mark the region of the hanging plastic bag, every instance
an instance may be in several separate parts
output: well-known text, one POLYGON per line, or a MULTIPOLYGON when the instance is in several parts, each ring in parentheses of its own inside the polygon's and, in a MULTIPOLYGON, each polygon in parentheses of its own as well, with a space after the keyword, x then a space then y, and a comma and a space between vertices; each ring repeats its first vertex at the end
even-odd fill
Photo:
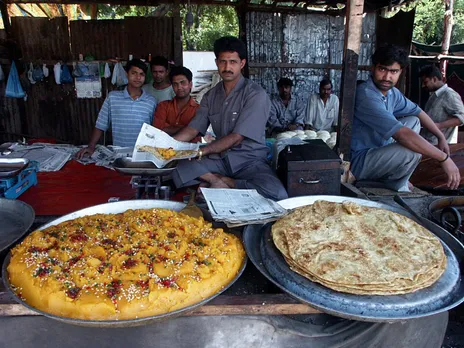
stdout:
POLYGON ((32 77, 35 82, 38 82, 43 81, 44 77, 43 70, 40 66, 35 66, 32 72, 32 77))
POLYGON ((17 98, 24 98, 26 95, 21 85, 15 63, 13 61, 11 67, 6 86, 5 95, 6 97, 17 98))
POLYGON ((121 63, 117 63, 113 69, 112 84, 117 86, 120 87, 128 84, 128 81, 126 72, 123 67, 121 63))
POLYGON ((35 84, 36 82, 33 78, 33 65, 31 62, 29 65, 29 68, 27 72, 27 77, 31 84, 35 84))
POLYGON ((59 62, 54 65, 54 73, 55 81, 57 84, 61 84, 61 65, 59 62))
POLYGON ((62 65, 61 74, 61 82, 62 84, 67 83, 72 83, 73 81, 73 77, 72 79, 71 73, 67 65, 65 64, 62 65))
POLYGON ((49 70, 47 66, 46 67, 46 63, 45 65, 44 63, 42 68, 43 74, 45 78, 49 76, 49 70))
POLYGON ((2 69, 0 65, 0 81, 3 81, 5 77, 4 74, 3 70, 2 69))
POLYGON ((111 71, 108 63, 106 63, 104 69, 104 73, 103 77, 106 78, 112 77, 111 76, 111 71))

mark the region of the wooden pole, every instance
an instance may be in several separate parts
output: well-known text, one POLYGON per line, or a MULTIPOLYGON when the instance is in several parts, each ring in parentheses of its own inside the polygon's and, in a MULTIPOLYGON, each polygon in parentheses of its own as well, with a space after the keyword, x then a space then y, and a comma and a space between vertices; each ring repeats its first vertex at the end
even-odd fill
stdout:
POLYGON ((358 63, 361 41, 363 12, 364 6, 364 0, 347 0, 346 15, 343 68, 341 82, 340 105, 337 140, 337 145, 339 153, 344 155, 344 160, 349 160, 350 156, 350 150, 352 130, 353 117, 355 101, 355 94, 357 82, 358 63))
POLYGON ((243 69, 243 74, 246 78, 250 76, 249 65, 250 63, 248 57, 247 31, 247 27, 246 23, 247 17, 247 2, 246 0, 242 0, 236 10, 238 16, 239 22, 239 38, 245 43, 246 49, 246 63, 243 69))
POLYGON ((180 13, 180 0, 174 0, 173 13, 173 22, 174 20, 173 27, 174 44, 173 51, 173 58, 176 65, 181 66, 183 65, 183 57, 182 34, 182 21, 180 13))
MULTIPOLYGON (((442 44, 441 54, 445 56, 449 54, 449 49, 453 24, 453 18, 454 0, 444 0, 445 2, 444 30, 444 34, 442 44)), ((442 76, 444 81, 446 81, 446 74, 448 62, 449 61, 444 59, 440 61, 440 68, 442 76)))
POLYGON ((5 30, 7 38, 9 38, 11 35, 11 25, 8 13, 8 10, 6 1, 2 0, 0 0, 0 9, 5 30))

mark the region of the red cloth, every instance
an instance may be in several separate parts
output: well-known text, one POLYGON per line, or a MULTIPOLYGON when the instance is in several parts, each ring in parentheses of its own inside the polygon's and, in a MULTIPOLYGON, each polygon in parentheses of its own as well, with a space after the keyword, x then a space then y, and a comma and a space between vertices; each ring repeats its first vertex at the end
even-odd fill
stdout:
POLYGON ((95 166, 95 164, 83 165, 73 160, 65 165, 60 171, 54 172, 46 172, 38 173, 38 184, 30 188, 18 198, 34 208, 36 215, 63 215, 91 206, 108 202, 109 197, 118 197, 122 200, 135 199, 135 195, 136 191, 131 186, 130 182, 131 176, 122 174, 104 167, 95 166))

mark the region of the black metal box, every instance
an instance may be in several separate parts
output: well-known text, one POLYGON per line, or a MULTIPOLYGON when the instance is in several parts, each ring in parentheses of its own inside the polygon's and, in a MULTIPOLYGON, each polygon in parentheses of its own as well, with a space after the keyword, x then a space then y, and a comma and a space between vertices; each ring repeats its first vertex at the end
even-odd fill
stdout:
POLYGON ((333 150, 328 147, 326 143, 319 139, 314 139, 303 145, 290 145, 280 152, 278 159, 277 174, 287 190, 289 197, 309 195, 340 195, 341 166, 341 160, 333 150))

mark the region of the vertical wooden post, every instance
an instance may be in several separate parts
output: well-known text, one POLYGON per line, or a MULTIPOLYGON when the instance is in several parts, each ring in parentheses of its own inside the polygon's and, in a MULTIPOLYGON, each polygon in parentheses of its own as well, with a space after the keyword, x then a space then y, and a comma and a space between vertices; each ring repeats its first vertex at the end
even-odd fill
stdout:
POLYGON ((350 156, 350 150, 352 130, 352 126, 354 109, 358 67, 358 61, 361 41, 364 0, 347 0, 346 15, 344 47, 344 56, 342 73, 340 98, 339 125, 337 137, 338 151, 344 155, 345 160, 349 160, 350 156))
POLYGON ((91 4, 90 7, 90 16, 92 20, 97 20, 98 14, 98 10, 97 6, 99 5, 95 4, 91 4))
MULTIPOLYGON (((449 55, 449 49, 450 43, 453 24, 453 18, 454 0, 445 0, 445 5, 444 28, 444 33, 442 42, 441 55, 449 55)), ((447 69, 448 61, 447 59, 440 59, 440 68, 442 76, 444 81, 446 81, 446 73, 447 69)))
POLYGON ((239 24, 239 38, 245 43, 246 49, 246 63, 244 67, 242 72, 244 76, 248 78, 249 76, 249 62, 248 55, 247 32, 247 27, 246 23, 247 17, 247 0, 241 0, 239 6, 235 8, 238 16, 239 24))
POLYGON ((180 66, 183 65, 183 57, 182 34, 182 20, 180 14, 180 0, 174 0, 173 17, 173 34, 174 38, 173 57, 175 64, 180 66))
POLYGON ((11 26, 9 17, 8 12, 7 4, 5 0, 1 0, 0 3, 0 9, 5 30, 7 38, 9 38, 11 35, 11 26))

